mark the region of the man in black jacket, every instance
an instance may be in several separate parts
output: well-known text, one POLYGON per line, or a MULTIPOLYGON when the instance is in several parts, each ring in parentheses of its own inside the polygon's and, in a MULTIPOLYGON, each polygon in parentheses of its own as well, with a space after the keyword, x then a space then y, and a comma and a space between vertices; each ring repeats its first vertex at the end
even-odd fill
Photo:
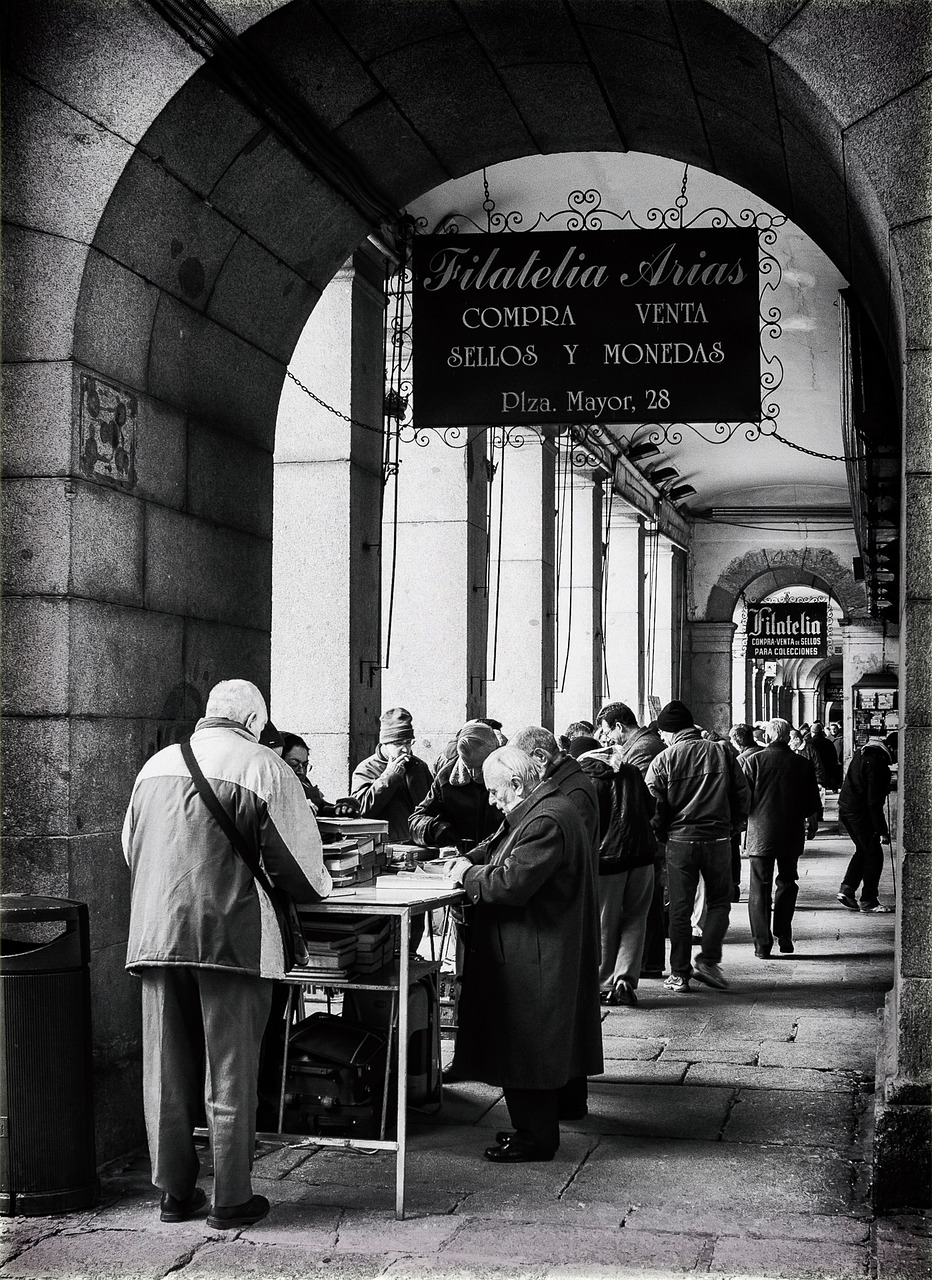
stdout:
POLYGON ((780 953, 793 953, 792 922, 798 891, 798 860, 803 851, 806 836, 814 837, 821 811, 821 798, 811 762, 789 748, 790 725, 785 719, 775 718, 766 725, 767 748, 738 758, 751 791, 746 850, 751 865, 748 910, 755 955, 762 960, 770 957, 775 933, 780 953), (776 893, 771 905, 775 868, 777 872, 776 893))
POLYGON ((836 898, 849 910, 870 913, 888 913, 893 909, 880 904, 878 896, 879 882, 883 864, 882 842, 889 843, 890 837, 884 809, 891 787, 891 753, 883 739, 876 736, 854 752, 839 797, 839 819, 853 840, 855 849, 836 898), (861 888, 860 905, 855 895, 860 884, 861 888))

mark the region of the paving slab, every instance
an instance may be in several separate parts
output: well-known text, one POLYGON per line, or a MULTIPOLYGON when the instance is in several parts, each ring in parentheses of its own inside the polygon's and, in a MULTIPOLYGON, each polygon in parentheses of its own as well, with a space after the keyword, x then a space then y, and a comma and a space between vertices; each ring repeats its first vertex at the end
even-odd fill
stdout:
POLYGON ((716 1241, 709 1270, 712 1274, 735 1276, 760 1276, 772 1280, 817 1280, 863 1280, 868 1272, 868 1250, 866 1246, 853 1246, 835 1242, 792 1239, 753 1239, 731 1236, 716 1241))
POLYGON ((518 1221, 527 1223, 544 1222, 558 1225, 587 1226, 616 1229, 621 1227, 630 1212, 630 1205, 613 1201, 581 1200, 574 1196, 573 1182, 555 1194, 532 1189, 518 1189, 506 1190, 499 1187, 491 1187, 484 1191, 471 1193, 465 1197, 457 1208, 457 1213, 472 1218, 490 1218, 504 1222, 518 1221))
POLYGON ((72 1280, 76 1277, 92 1277, 96 1280, 158 1280, 168 1272, 180 1268, 196 1250, 201 1237, 191 1233, 185 1241, 180 1236, 154 1235, 144 1231, 100 1230, 86 1233, 58 1234, 42 1239, 7 1262, 4 1267, 5 1277, 21 1277, 25 1280, 72 1280))
POLYGON ((679 1203, 686 1194, 707 1209, 732 1209, 740 1205, 741 1216, 758 1216, 773 1209, 774 1196, 778 1196, 781 1209, 787 1212, 842 1213, 850 1211, 851 1164, 839 1155, 806 1149, 780 1149, 779 1161, 775 1161, 772 1148, 716 1142, 603 1138, 579 1171, 573 1183, 573 1195, 580 1198, 632 1200, 635 1204, 663 1207, 679 1203))
POLYGON ((805 1091, 748 1089, 741 1092, 729 1114, 722 1137, 725 1142, 847 1148, 855 1143, 853 1102, 850 1094, 805 1091))
POLYGON ((635 1061, 607 1060, 603 1073, 589 1079, 600 1082, 677 1084, 682 1081, 686 1073, 687 1065, 678 1063, 665 1063, 650 1061, 635 1061))
POLYGON ((610 1035, 603 1032, 602 1043, 604 1059, 652 1060, 658 1057, 665 1046, 665 1042, 662 1038, 610 1035))
POLYGON ((758 1045, 750 1046, 743 1049, 726 1049, 710 1046, 692 1046, 666 1047, 658 1060, 662 1063, 671 1062, 684 1062, 688 1063, 709 1062, 729 1063, 741 1065, 756 1065, 758 1060, 758 1045))
POLYGON ((837 1045, 827 1038, 819 1048, 811 1042, 799 1044, 798 1040, 791 1043, 769 1042, 761 1047, 759 1061, 760 1067, 801 1068, 841 1071, 873 1077, 875 1069, 876 1045, 868 1039, 855 1045, 847 1044, 837 1045))
POLYGON ((663 1207, 641 1206, 632 1208, 625 1223, 635 1229, 653 1232, 669 1231, 680 1234, 702 1234, 715 1238, 722 1236, 745 1236, 763 1239, 797 1239, 803 1241, 827 1241, 845 1245, 865 1245, 869 1243, 870 1228, 868 1223, 846 1215, 803 1212, 796 1213, 767 1211, 759 1213, 736 1212, 735 1204, 726 1209, 710 1209, 697 1204, 672 1203, 663 1207))
POLYGON ((550 1264, 549 1274, 568 1274, 558 1269, 568 1264, 603 1265, 640 1264, 667 1272, 693 1270, 706 1243, 702 1239, 665 1234, 661 1235, 587 1227, 567 1227, 539 1224, 512 1224, 506 1233, 484 1221, 466 1221, 442 1256, 455 1260, 483 1264, 487 1262, 542 1263, 550 1264))
POLYGON ((328 1280, 370 1280, 383 1274, 391 1261, 383 1256, 337 1255, 297 1248, 289 1249, 267 1244, 259 1246, 245 1240, 224 1241, 202 1248, 178 1274, 185 1280, 237 1280, 241 1277, 254 1277, 258 1280, 303 1280, 307 1277, 324 1277, 328 1280))
POLYGON ((841 1073, 808 1069, 750 1067, 727 1064, 699 1063, 688 1067, 685 1078, 686 1083, 693 1085, 703 1083, 745 1089, 765 1089, 810 1090, 816 1092, 852 1092, 852 1077, 841 1073))
POLYGON ((636 1009, 627 1008, 623 1014, 612 1010, 602 1022, 603 1036, 621 1034, 634 1037, 664 1039, 679 1036, 700 1034, 710 1022, 709 1009, 700 1007, 700 1001, 689 1004, 692 993, 679 996, 660 997, 651 1007, 645 998, 636 1009))
POLYGON ((648 1137, 685 1137, 715 1140, 721 1134, 734 1094, 732 1090, 685 1086, 675 1089, 665 1085, 645 1084, 607 1084, 599 1080, 590 1082, 589 1099, 589 1116, 576 1126, 583 1132, 624 1134, 648 1137))
POLYGON ((533 1266, 520 1265, 502 1266, 484 1263, 480 1272, 468 1264, 455 1262, 441 1256, 437 1257, 398 1259, 392 1262, 383 1274, 395 1280, 423 1280, 426 1276, 433 1280, 476 1280, 481 1274, 481 1280, 542 1280, 548 1270, 544 1264, 533 1266))

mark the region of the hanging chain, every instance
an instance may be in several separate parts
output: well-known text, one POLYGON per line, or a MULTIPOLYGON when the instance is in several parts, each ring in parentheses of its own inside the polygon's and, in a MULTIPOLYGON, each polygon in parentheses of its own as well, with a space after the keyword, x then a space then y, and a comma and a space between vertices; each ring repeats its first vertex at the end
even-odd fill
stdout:
POLYGON ((286 375, 307 395, 320 406, 330 413, 351 425, 359 427, 372 433, 382 435, 382 428, 374 426, 344 413, 328 403, 308 388, 291 370, 287 368, 286 375))
POLYGON ((775 432, 767 433, 767 435, 790 448, 812 457, 825 460, 838 461, 860 461, 860 455, 831 455, 806 448, 783 437, 775 432))
POLYGON ((484 167, 482 172, 483 176, 484 198, 482 206, 487 218, 487 230, 491 233, 492 225, 492 218, 495 208, 495 201, 491 198, 486 168, 484 167))
POLYGON ((675 204, 680 212, 680 224, 682 225, 683 216, 688 202, 687 188, 688 180, 689 167, 687 164, 684 169, 680 195, 675 200, 675 204))

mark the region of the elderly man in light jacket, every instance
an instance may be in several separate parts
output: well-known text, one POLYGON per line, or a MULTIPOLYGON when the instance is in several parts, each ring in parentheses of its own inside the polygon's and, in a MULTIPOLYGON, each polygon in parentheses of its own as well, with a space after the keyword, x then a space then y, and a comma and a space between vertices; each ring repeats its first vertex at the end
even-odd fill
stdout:
MULTIPOLYGON (((259 1050, 270 1009, 273 981, 285 973, 282 933, 271 901, 206 805, 176 744, 154 754, 137 776, 123 827, 123 850, 131 872, 131 907, 126 967, 142 979, 144 1104, 154 1183, 161 1191, 161 1220, 175 1223, 198 1214, 206 1204, 205 1193, 195 1186, 200 1166, 192 1137, 203 1089, 214 1162, 214 1196, 208 1224, 219 1229, 249 1225, 268 1213, 268 1200, 251 1192, 259 1050)), ((257 741, 269 716, 258 687, 241 679, 217 684, 190 741, 194 759, 225 812, 257 854, 268 881, 300 902, 318 901, 331 891, 331 879, 323 863, 319 833, 296 775, 277 755, 257 741)))

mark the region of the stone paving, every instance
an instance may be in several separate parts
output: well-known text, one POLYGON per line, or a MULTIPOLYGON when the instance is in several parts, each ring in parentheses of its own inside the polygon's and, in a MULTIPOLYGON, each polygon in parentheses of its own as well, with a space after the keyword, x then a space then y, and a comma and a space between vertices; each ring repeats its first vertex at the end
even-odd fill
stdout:
MULTIPOLYGON (((172 1226, 161 1223, 144 1153, 102 1169, 102 1198, 95 1210, 53 1218, 5 1220, 3 1273, 11 1277, 230 1278, 362 1280, 377 1276, 454 1280, 476 1277, 575 1278, 709 1274, 721 1277, 925 1280, 930 1274, 929 1226, 918 1217, 872 1219, 868 1197, 872 1090, 878 1014, 892 979, 893 916, 857 916, 838 905, 834 895, 851 846, 828 825, 808 848, 801 869, 795 955, 764 961, 754 960, 744 903, 734 906, 723 964, 732 988, 666 995, 659 981, 642 981, 638 1008, 609 1009, 604 1020, 605 1074, 591 1082, 589 1117, 564 1129, 561 1149, 553 1163, 492 1167, 481 1156, 497 1129, 509 1123, 499 1090, 476 1084, 446 1085, 442 1108, 434 1115, 411 1115, 407 1218, 394 1220, 394 1156, 340 1150, 262 1150, 255 1166, 255 1187, 273 1202, 269 1217, 249 1230, 214 1232, 202 1220, 172 1226)), ((892 891, 888 868, 880 888, 889 901, 892 891)))

